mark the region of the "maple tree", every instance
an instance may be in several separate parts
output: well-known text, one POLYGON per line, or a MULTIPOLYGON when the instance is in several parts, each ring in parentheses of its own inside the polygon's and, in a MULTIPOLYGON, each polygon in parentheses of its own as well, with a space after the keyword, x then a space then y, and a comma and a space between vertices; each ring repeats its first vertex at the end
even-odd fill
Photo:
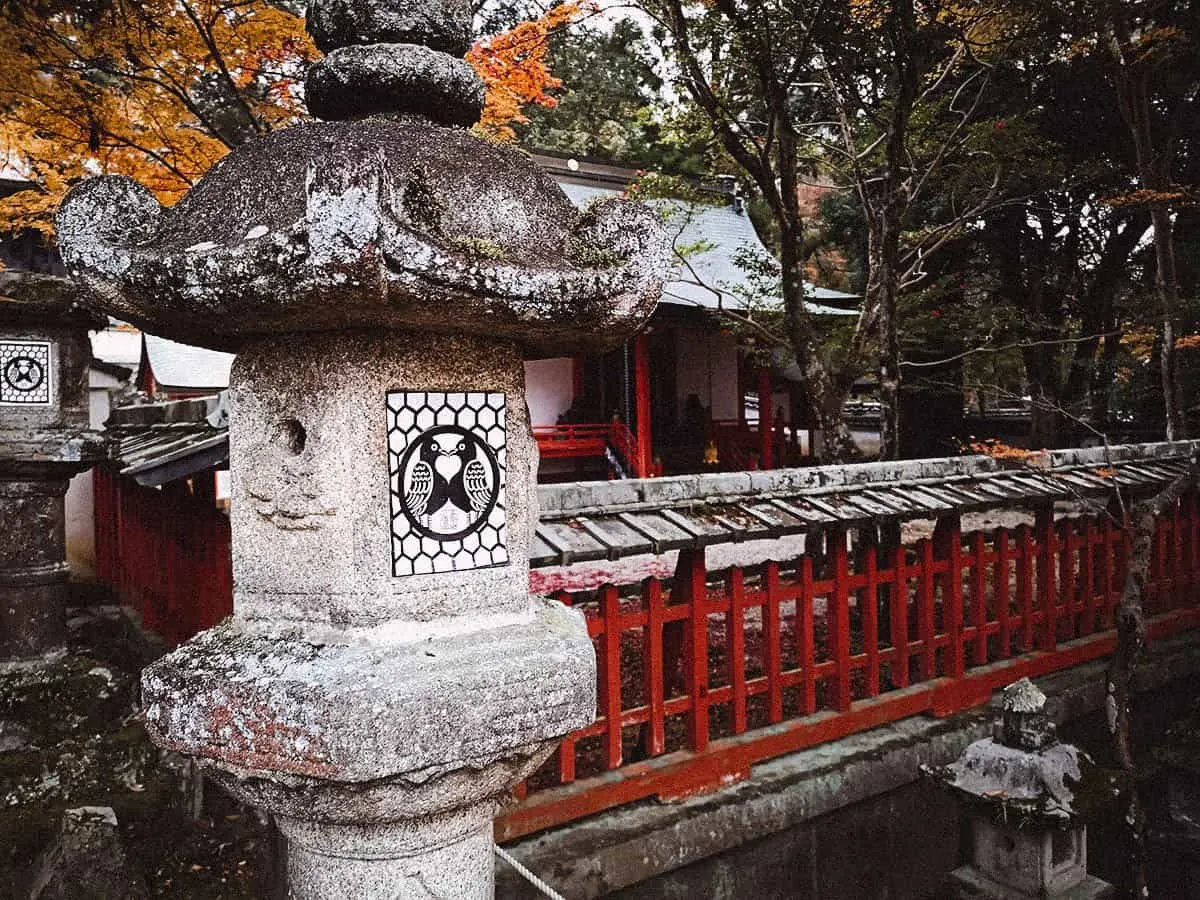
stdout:
POLYGON ((296 85, 315 52, 297 15, 260 0, 110 0, 104 3, 6 6, 0 21, 0 106, 0 146, 8 166, 24 174, 33 186, 0 203, 0 224, 12 230, 33 229, 50 234, 52 217, 69 185, 90 174, 126 174, 149 186, 165 203, 172 203, 229 150, 249 139, 297 119, 302 109, 296 85))
MULTIPOLYGON (((23 175, 31 187, 0 201, 0 228, 10 231, 33 230, 52 237, 53 216, 67 190, 80 179, 94 174, 124 174, 150 187, 164 204, 174 203, 211 166, 236 146, 304 117, 302 82, 308 65, 318 56, 295 4, 257 0, 44 0, 32 3, 0 0, 0 162, 0 166, 23 175)), ((568 0, 536 18, 476 44, 467 55, 487 85, 487 105, 479 130, 492 138, 512 139, 511 123, 523 121, 522 108, 529 103, 552 107, 557 84, 546 63, 547 38, 552 31, 582 17, 592 6, 585 0, 568 0)))
POLYGON ((494 37, 476 42, 465 57, 488 86, 485 107, 477 130, 495 140, 515 141, 514 124, 522 124, 528 121, 522 110, 530 104, 552 109, 557 105, 557 98, 550 92, 562 86, 562 81, 551 73, 547 60, 551 33, 581 19, 596 8, 592 0, 569 0, 551 8, 539 18, 522 22, 494 37))

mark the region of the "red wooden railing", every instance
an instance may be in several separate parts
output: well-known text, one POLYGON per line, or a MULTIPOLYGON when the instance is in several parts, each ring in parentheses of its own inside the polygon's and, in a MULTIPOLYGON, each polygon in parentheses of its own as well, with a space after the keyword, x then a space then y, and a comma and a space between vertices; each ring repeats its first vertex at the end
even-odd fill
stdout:
MULTIPOLYGON (((890 551, 868 546, 852 549, 845 532, 827 532, 823 553, 752 567, 707 571, 703 550, 681 551, 674 576, 555 595, 584 613, 597 652, 599 716, 595 723, 569 736, 546 766, 528 781, 523 802, 496 823, 498 839, 508 840, 642 798, 689 796, 744 778, 761 761, 920 713, 947 715, 985 702, 994 690, 1020 677, 1043 674, 1107 655, 1114 648, 1113 613, 1124 579, 1129 539, 1117 523, 1103 516, 1052 520, 1046 513, 1031 527, 962 534, 953 516, 940 520, 933 537, 890 551)), ((142 613, 146 624, 173 645, 229 615, 232 603, 228 519, 208 502, 185 493, 153 490, 96 470, 96 520, 99 576, 142 613)), ((1191 496, 1158 521, 1144 603, 1151 639, 1200 624, 1200 505, 1191 496)))
POLYGON ((607 448, 612 447, 632 477, 644 477, 650 473, 641 471, 638 461, 637 438, 624 423, 615 422, 608 424, 576 424, 533 427, 535 439, 538 445, 540 456, 547 459, 605 457, 607 448))
POLYGON ((229 519, 211 501, 192 496, 179 484, 160 490, 141 486, 102 467, 94 470, 97 579, 115 590, 123 602, 138 610, 146 627, 163 638, 171 647, 218 623, 232 612, 232 586, 229 519))
MULTIPOLYGON (((599 719, 563 741, 553 759, 528 782, 524 802, 497 823, 497 839, 508 840, 645 797, 678 798, 746 778, 753 763, 923 712, 946 715, 986 702, 993 690, 1019 678, 1061 669, 1111 653, 1114 646, 1113 611, 1120 595, 1128 549, 1126 533, 1108 519, 1085 517, 1054 522, 1044 515, 1037 526, 962 535, 953 518, 943 520, 934 536, 888 554, 870 547, 851 554, 844 533, 829 536, 827 555, 709 573, 701 551, 683 552, 674 580, 650 579, 628 591, 611 585, 589 594, 559 593, 559 599, 584 611, 598 656, 599 719)), ((1151 638, 1200 624, 1200 515, 1194 496, 1159 522, 1145 602, 1151 638)))

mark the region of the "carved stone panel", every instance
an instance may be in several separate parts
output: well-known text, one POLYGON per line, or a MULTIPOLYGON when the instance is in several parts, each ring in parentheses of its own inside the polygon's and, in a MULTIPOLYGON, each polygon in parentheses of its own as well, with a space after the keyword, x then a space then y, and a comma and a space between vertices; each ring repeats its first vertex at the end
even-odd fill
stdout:
POLYGON ((496 392, 390 392, 387 396, 389 467, 391 503, 393 573, 396 577, 485 568, 507 564, 505 394, 496 392))

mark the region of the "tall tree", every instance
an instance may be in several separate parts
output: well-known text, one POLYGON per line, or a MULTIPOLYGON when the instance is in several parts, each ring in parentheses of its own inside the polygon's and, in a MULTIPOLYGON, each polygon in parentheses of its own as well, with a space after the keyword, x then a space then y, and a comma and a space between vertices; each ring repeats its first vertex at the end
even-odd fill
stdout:
POLYGON ((1195 2, 1117 2, 1106 0, 1096 24, 1102 47, 1106 47, 1111 57, 1111 81, 1133 145, 1142 197, 1150 209, 1156 264, 1155 284, 1161 319, 1161 360, 1166 436, 1169 441, 1185 436, 1185 424, 1181 407, 1176 350, 1180 298, 1172 208, 1186 196, 1175 180, 1182 130, 1194 122, 1200 90, 1200 10, 1195 2))
POLYGON ((1085 58, 1095 74, 1095 86, 1118 111, 1127 147, 1127 183, 1137 189, 1120 191, 1113 199, 1126 206, 1139 205, 1149 212, 1154 254, 1154 280, 1158 317, 1161 387, 1168 438, 1182 437, 1186 427, 1181 405, 1176 346, 1180 328, 1180 289, 1176 243, 1178 212, 1195 201, 1195 187, 1184 182, 1190 156, 1195 156, 1200 85, 1200 6, 1193 0, 1053 0, 1011 0, 1040 18, 1047 46, 1053 47, 1062 58, 1085 58))
POLYGON ((812 419, 823 429, 826 458, 843 459, 856 453, 842 417, 842 406, 854 381, 880 356, 884 395, 892 408, 885 426, 887 456, 897 454, 895 401, 900 373, 895 311, 898 294, 921 283, 928 255, 943 246, 980 211, 979 183, 986 195, 997 183, 993 173, 939 207, 917 205, 933 184, 946 191, 945 174, 963 153, 980 153, 971 130, 988 83, 984 46, 1003 40, 990 29, 1000 13, 990 4, 917 3, 910 0, 860 0, 846 5, 815 0, 711 0, 642 0, 641 5, 663 25, 663 48, 680 71, 680 84, 768 209, 778 240, 786 341, 804 374, 812 419), (799 189, 805 178, 832 171, 856 193, 868 227, 869 273, 862 312, 852 333, 831 354, 804 300, 804 270, 813 245, 802 211, 799 189))
POLYGON ((1020 23, 999 3, 917 2, 913 0, 861 0, 833 17, 841 28, 825 31, 819 43, 819 78, 828 89, 824 99, 837 123, 836 138, 822 140, 822 124, 805 129, 805 134, 825 146, 828 165, 842 183, 851 187, 860 203, 867 229, 867 279, 864 302, 877 318, 880 348, 879 381, 882 406, 881 457, 899 457, 901 355, 897 321, 898 300, 903 292, 924 282, 928 256, 975 222, 996 196, 1004 163, 976 134, 981 113, 986 110, 992 71, 1005 54, 1020 23), (926 203, 934 185, 940 194, 936 204, 926 203))
POLYGON ((527 124, 517 130, 523 145, 621 161, 655 163, 659 160, 657 115, 663 83, 657 72, 656 61, 638 24, 626 18, 607 26, 559 29, 549 37, 548 65, 563 80, 556 107, 531 106, 527 124))

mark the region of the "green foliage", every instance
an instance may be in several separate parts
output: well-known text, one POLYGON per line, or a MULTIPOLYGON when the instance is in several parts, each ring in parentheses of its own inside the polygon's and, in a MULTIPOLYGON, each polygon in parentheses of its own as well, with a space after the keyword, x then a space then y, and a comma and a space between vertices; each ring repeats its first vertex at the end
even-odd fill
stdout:
POLYGON ((659 132, 655 109, 662 87, 653 57, 637 23, 622 19, 609 31, 584 25, 552 34, 548 56, 550 68, 564 81, 554 109, 537 108, 528 113, 529 123, 520 130, 519 138, 525 146, 617 161, 644 161, 652 159, 659 132))

